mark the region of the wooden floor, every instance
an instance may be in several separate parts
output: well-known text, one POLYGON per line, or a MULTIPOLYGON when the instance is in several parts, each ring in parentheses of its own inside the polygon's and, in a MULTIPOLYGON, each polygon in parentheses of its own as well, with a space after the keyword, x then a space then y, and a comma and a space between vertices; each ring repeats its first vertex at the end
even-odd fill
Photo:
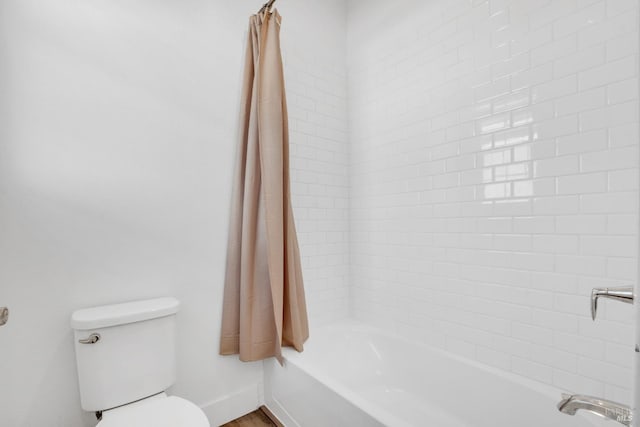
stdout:
POLYGON ((246 415, 221 426, 222 427, 279 427, 276 423, 272 422, 270 418, 265 414, 262 409, 258 409, 246 415))

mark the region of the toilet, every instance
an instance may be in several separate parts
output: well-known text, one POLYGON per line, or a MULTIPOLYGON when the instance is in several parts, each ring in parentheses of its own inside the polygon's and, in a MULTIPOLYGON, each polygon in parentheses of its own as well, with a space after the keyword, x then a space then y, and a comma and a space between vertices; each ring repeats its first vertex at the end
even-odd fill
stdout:
POLYGON ((165 391, 176 381, 176 332, 175 319, 180 303, 176 298, 166 297, 77 310, 72 314, 71 325, 73 329, 81 405, 84 410, 96 413, 99 419, 98 427, 210 427, 207 417, 201 409, 193 403, 180 397, 167 395, 165 391))

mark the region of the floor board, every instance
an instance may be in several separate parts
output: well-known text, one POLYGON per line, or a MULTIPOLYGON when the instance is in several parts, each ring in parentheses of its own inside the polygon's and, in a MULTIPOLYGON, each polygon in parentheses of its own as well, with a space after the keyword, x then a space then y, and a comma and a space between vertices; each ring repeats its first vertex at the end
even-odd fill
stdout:
POLYGON ((262 410, 259 409, 246 415, 221 426, 222 427, 277 427, 267 416, 262 410))

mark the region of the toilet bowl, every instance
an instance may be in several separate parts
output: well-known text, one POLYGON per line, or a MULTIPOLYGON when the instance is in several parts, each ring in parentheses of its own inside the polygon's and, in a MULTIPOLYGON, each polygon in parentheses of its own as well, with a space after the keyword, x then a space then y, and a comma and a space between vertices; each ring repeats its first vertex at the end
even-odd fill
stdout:
POLYGON ((210 427, 207 417, 200 408, 191 402, 176 396, 168 396, 164 393, 144 399, 143 400, 102 412, 102 419, 96 427, 210 427))
POLYGON ((95 412, 100 420, 97 427, 210 427, 207 417, 197 405, 183 398, 167 395, 166 391, 176 380, 175 337, 176 314, 180 305, 177 299, 168 297, 78 310, 72 314, 71 323, 74 333, 76 360, 82 409, 95 412))

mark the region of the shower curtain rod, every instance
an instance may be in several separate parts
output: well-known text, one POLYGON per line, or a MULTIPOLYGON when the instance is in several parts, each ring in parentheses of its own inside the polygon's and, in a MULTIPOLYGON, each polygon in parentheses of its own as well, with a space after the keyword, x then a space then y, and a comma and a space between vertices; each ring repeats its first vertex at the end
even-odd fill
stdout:
POLYGON ((268 2, 264 4, 262 8, 259 10, 258 14, 259 14, 266 10, 268 13, 276 0, 269 0, 268 2))

